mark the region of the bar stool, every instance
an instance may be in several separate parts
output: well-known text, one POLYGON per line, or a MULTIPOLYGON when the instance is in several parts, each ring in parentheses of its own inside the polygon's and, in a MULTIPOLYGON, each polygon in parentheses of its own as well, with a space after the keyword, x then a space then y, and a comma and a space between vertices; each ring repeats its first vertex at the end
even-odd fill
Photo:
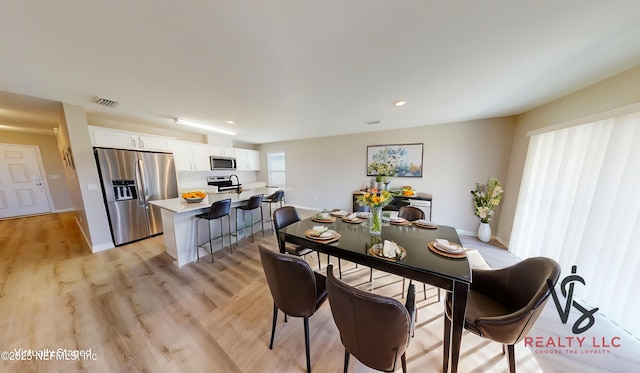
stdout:
POLYGON ((254 243, 253 237, 253 226, 259 222, 261 223, 262 227, 263 237, 264 235, 264 231, 263 210, 262 206, 263 194, 251 196, 245 205, 236 207, 236 236, 238 233, 238 213, 242 210, 242 217, 244 225, 243 228, 246 236, 246 223, 245 218, 246 212, 250 212, 251 220, 251 225, 250 223, 252 240, 254 243), (253 210, 258 208, 260 209, 260 220, 253 222, 253 210))
POLYGON ((211 257, 211 261, 213 264, 213 248, 212 241, 218 238, 222 238, 222 247, 224 247, 224 236, 222 223, 220 227, 221 231, 221 236, 212 237, 211 230, 211 220, 220 219, 225 216, 227 216, 228 224, 228 233, 231 253, 233 250, 230 234, 231 234, 231 229, 229 212, 230 212, 231 199, 226 199, 224 200, 214 202, 211 206, 208 213, 205 213, 196 215, 196 244, 197 258, 199 261, 199 252, 198 248, 202 245, 198 244, 199 233, 198 228, 200 220, 206 220, 208 223, 209 238, 211 257))
POLYGON ((271 218, 273 215, 272 208, 272 204, 277 203, 279 203, 280 207, 283 207, 284 194, 284 190, 277 190, 272 194, 268 196, 263 198, 262 202, 264 203, 268 203, 269 205, 269 217, 271 218))

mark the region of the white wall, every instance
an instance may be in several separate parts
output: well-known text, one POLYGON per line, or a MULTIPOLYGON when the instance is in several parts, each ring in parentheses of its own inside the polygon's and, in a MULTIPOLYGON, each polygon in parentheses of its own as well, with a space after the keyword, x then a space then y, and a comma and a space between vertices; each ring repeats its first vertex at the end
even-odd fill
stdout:
POLYGON ((59 146, 70 146, 72 152, 75 168, 66 167, 66 176, 72 198, 74 210, 81 230, 93 252, 99 251, 113 247, 106 210, 104 205, 102 193, 91 142, 85 112, 82 106, 67 104, 63 103, 63 112, 60 117, 58 138, 59 146), (95 187, 95 189, 89 188, 89 186, 95 187))
MULTIPOLYGON (((480 221, 475 215, 470 192, 477 182, 486 182, 488 177, 497 177, 500 181, 505 179, 517 117, 505 117, 456 123, 441 124, 394 130, 266 144, 260 146, 262 162, 261 171, 257 176, 258 180, 267 180, 266 154, 270 152, 285 152, 287 180, 287 203, 314 208, 337 208, 351 210, 352 192, 360 189, 369 179, 366 175, 366 145, 414 143, 424 143, 423 178, 391 178, 391 188, 410 184, 416 191, 433 194, 433 221, 445 225, 451 225, 462 231, 476 232, 480 221)), ((500 217, 499 211, 491 225, 496 227, 500 217)))

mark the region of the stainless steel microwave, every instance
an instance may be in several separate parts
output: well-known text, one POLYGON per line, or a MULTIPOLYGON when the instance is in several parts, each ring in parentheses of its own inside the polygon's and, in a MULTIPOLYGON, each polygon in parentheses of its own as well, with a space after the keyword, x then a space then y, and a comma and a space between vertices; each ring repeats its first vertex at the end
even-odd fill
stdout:
POLYGON ((215 156, 210 156, 210 162, 211 170, 236 170, 237 166, 235 158, 215 156))

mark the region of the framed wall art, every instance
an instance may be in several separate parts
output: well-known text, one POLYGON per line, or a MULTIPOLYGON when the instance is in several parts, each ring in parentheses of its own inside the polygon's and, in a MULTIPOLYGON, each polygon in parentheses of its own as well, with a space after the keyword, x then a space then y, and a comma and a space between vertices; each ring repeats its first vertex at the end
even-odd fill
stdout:
POLYGON ((411 144, 367 145, 367 176, 382 176, 405 177, 422 177, 423 159, 423 143, 415 143, 411 144))

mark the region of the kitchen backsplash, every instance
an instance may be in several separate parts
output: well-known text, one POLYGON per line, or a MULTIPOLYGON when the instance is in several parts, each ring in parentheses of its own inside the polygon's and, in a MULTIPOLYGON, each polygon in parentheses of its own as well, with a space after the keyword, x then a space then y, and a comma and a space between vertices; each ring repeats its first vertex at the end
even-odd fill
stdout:
POLYGON ((244 185, 256 182, 256 171, 177 171, 178 181, 178 188, 179 192, 191 191, 194 190, 202 190, 211 189, 211 186, 207 186, 206 177, 209 176, 228 176, 235 173, 239 178, 239 182, 244 185))

